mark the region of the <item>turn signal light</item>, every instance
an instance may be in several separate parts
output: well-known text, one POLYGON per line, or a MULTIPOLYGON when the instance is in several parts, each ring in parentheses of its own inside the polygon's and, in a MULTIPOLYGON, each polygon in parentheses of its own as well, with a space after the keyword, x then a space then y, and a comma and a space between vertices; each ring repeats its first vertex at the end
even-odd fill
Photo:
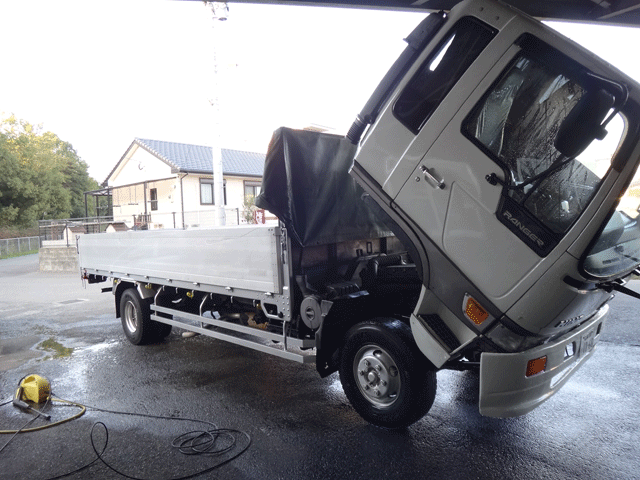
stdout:
POLYGON ((489 314, 476 300, 471 297, 467 295, 465 304, 464 311, 466 317, 473 322, 478 325, 482 324, 489 316, 489 314))
POLYGON ((544 371, 546 367, 547 360, 546 356, 531 360, 527 363, 526 377, 532 376, 544 371))

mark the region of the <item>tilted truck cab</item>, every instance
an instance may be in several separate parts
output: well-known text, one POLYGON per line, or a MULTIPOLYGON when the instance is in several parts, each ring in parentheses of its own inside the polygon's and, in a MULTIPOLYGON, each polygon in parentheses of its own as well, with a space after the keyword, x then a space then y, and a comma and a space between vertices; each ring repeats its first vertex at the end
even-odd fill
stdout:
POLYGON ((387 81, 391 88, 381 88, 356 121, 349 137, 360 144, 351 173, 371 196, 391 225, 407 239, 416 261, 422 266, 423 293, 411 317, 412 332, 421 350, 437 368, 463 361, 480 361, 480 412, 494 417, 525 414, 550 396, 589 355, 600 333, 611 292, 640 262, 639 198, 628 193, 618 201, 631 182, 638 163, 639 99, 638 84, 540 23, 496 2, 471 1, 460 4, 449 15, 434 14, 407 41, 427 44, 405 65, 394 65, 387 81))
POLYGON ((433 404, 438 369, 479 370, 481 414, 502 417, 525 414, 550 397, 592 353, 602 331, 612 291, 626 292, 623 280, 640 266, 639 180, 634 177, 640 157, 640 86, 601 60, 534 19, 493 0, 465 1, 448 13, 431 14, 407 38, 408 44, 356 119, 346 138, 282 129, 275 133, 267 155, 262 193, 255 202, 278 216, 281 225, 269 227, 227 227, 208 230, 176 230, 81 236, 78 241, 82 276, 91 283, 112 279, 117 311, 128 339, 137 345, 163 339, 175 326, 303 363, 313 363, 322 377, 337 371, 348 399, 363 418, 382 427, 403 427, 420 419, 433 404))

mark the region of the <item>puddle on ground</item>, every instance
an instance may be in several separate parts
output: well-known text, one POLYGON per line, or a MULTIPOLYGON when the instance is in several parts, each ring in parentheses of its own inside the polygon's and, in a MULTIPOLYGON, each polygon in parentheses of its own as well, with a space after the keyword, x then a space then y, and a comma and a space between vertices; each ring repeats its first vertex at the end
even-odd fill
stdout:
POLYGON ((52 358, 67 358, 71 356, 74 350, 73 348, 64 346, 58 342, 52 337, 38 344, 37 349, 52 353, 52 355, 45 357, 44 360, 52 358))
POLYGON ((78 352, 83 352, 96 353, 110 348, 118 344, 118 342, 116 341, 112 341, 110 342, 102 343, 89 346, 78 349, 78 352))

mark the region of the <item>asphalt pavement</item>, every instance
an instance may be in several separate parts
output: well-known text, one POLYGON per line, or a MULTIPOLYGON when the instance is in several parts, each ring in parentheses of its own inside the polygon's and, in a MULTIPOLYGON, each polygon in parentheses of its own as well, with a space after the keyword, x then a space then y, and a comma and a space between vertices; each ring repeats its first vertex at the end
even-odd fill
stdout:
MULTIPOLYGON (((119 320, 115 318, 112 294, 99 292, 102 285, 83 286, 78 274, 39 273, 36 255, 0 261, 0 405, 0 430, 18 429, 34 417, 8 404, 22 376, 35 373, 50 379, 54 396, 91 407, 81 417, 53 427, 16 435, 0 433, 0 479, 49 479, 90 465, 67 478, 121 478, 174 479, 208 471, 196 478, 245 479, 520 479, 640 479, 640 301, 620 295, 613 301, 603 336, 592 357, 559 393, 528 415, 511 419, 491 419, 478 414, 478 378, 473 372, 439 372, 438 391, 433 408, 423 419, 405 430, 389 431, 366 424, 349 405, 336 374, 321 380, 312 365, 301 365, 206 337, 182 338, 177 329, 161 344, 137 347, 126 341, 119 320), (170 444, 184 442, 187 432, 213 430, 213 423, 218 429, 194 442, 213 441, 218 454, 186 455, 170 444)), ((47 408, 54 422, 75 415, 81 408, 58 402, 47 408)), ((39 417, 28 428, 50 424, 39 417)), ((631 281, 630 287, 640 292, 640 281, 631 281)))

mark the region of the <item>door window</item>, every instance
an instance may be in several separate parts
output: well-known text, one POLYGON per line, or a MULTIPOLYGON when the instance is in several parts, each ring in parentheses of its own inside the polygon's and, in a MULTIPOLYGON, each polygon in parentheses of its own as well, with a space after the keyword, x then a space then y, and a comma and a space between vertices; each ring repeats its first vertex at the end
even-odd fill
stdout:
POLYGON ((152 211, 154 211, 158 210, 158 203, 157 188, 151 188, 150 191, 150 206, 152 211))
POLYGON ((495 35, 495 31, 472 17, 465 17, 458 22, 449 35, 426 61, 410 81, 400 95, 393 108, 394 114, 408 129, 417 134, 422 127, 451 89, 495 35))

